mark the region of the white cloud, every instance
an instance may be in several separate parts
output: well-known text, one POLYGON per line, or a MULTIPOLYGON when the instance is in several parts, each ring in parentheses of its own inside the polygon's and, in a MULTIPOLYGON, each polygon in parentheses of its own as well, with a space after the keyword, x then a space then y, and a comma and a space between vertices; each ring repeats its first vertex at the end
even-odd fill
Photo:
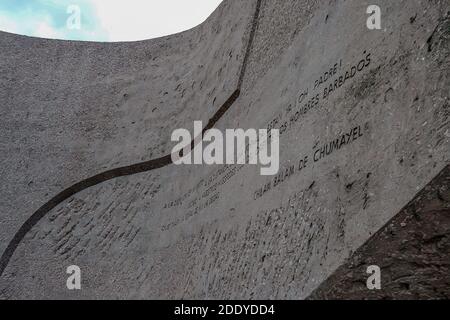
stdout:
MULTIPOLYGON (((129 41, 149 39, 179 32, 192 28, 201 23, 215 10, 222 0, 78 0, 81 7, 81 30, 69 30, 66 26, 64 12, 61 16, 61 8, 65 8, 72 0, 34 0, 24 8, 19 6, 15 8, 10 5, 15 3, 10 1, 9 11, 0 11, 0 30, 27 35, 48 38, 101 41, 129 41)), ((77 0, 73 0, 76 4, 77 0)))
POLYGON ((51 38, 56 39, 64 37, 64 34, 63 34, 57 30, 52 27, 50 22, 46 19, 38 22, 34 29, 33 35, 37 37, 47 38, 51 38))
POLYGON ((5 12, 0 11, 0 29, 12 33, 21 34, 25 34, 31 36, 46 38, 64 38, 64 34, 55 29, 52 25, 52 19, 50 15, 46 15, 42 14, 33 16, 33 19, 26 19, 26 23, 20 23, 21 19, 23 22, 25 14, 22 14, 15 17, 12 17, 5 12))
POLYGON ((213 12, 222 1, 222 0, 130 0, 125 1, 121 0, 91 0, 97 10, 97 14, 103 29, 107 30, 111 41, 123 41, 140 40, 158 37, 175 33, 192 28, 201 23, 213 12))
POLYGON ((20 28, 19 27, 17 22, 13 19, 8 16, 6 12, 0 11, 0 30, 9 31, 7 32, 14 33, 19 33, 20 28))

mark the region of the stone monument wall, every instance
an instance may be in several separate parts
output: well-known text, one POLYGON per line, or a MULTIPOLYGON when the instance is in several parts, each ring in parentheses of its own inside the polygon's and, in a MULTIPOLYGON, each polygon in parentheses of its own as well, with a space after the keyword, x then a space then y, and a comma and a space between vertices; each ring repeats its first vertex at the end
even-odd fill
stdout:
MULTIPOLYGON (((449 164, 449 5, 447 1, 378 1, 382 11, 382 30, 368 30, 366 25, 368 1, 225 0, 204 24, 177 35, 141 42, 104 44, 34 39, 0 32, 0 79, 2 167, 0 197, 0 298, 64 298, 305 299, 315 290, 392 219, 449 164), (280 172, 275 176, 261 176, 258 165, 177 166, 170 163, 170 135, 175 128, 192 128, 194 119, 222 130, 230 128, 280 129, 280 172), (79 265, 83 276, 83 290, 66 290, 67 266, 79 265)), ((315 296, 331 296, 317 290, 315 296)))

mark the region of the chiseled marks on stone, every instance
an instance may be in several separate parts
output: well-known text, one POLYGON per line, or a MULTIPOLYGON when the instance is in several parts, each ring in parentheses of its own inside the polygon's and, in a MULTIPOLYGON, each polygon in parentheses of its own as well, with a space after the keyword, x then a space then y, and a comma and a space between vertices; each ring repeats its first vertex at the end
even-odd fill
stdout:
POLYGON ((290 1, 279 1, 263 0, 261 6, 261 12, 256 35, 258 40, 255 44, 249 62, 249 67, 245 79, 243 91, 246 91, 261 79, 269 69, 276 65, 284 51, 292 44, 293 40, 298 34, 309 22, 320 2, 316 0, 290 1))
MULTIPOLYGON (((392 217, 435 175, 448 160, 448 140, 444 137, 448 124, 448 74, 442 67, 449 50, 440 30, 433 33, 430 52, 426 44, 437 23, 443 24, 445 2, 426 3, 417 1, 387 2, 387 21, 396 26, 388 32, 371 34, 357 29, 358 22, 365 29, 365 17, 357 14, 364 5, 361 1, 331 2, 314 9, 309 23, 300 29, 296 37, 279 45, 275 55, 267 58, 262 65, 249 67, 249 78, 244 79, 245 91, 219 124, 223 127, 266 127, 281 111, 285 116, 290 104, 296 101, 299 91, 341 58, 346 65, 368 50, 373 54, 373 66, 347 83, 322 108, 312 109, 291 126, 281 140, 283 167, 288 167, 319 146, 357 126, 365 127, 364 136, 318 163, 294 174, 256 200, 253 192, 266 182, 248 167, 244 167, 231 177, 231 170, 215 174, 214 170, 202 167, 168 168, 157 172, 158 177, 144 174, 112 181, 79 194, 66 217, 84 212, 79 206, 93 211, 81 217, 79 222, 60 220, 61 229, 54 229, 51 221, 43 221, 36 229, 46 242, 25 240, 0 283, 2 297, 49 297, 128 298, 304 298, 344 262, 346 258, 392 217), (81 292, 71 293, 64 291, 66 257, 78 259, 86 284, 81 292), (220 198, 191 217, 188 204, 205 194, 208 198, 218 192, 220 198), (123 251, 122 224, 128 220, 140 232, 123 251), (139 182, 148 189, 153 182, 161 190, 149 199, 140 193, 139 182), (96 237, 87 244, 86 252, 77 253, 81 247, 75 235, 78 229, 82 238, 96 237), (97 226, 88 232, 93 215, 97 226), (209 180, 205 189, 195 187, 209 180), (133 202, 125 212, 119 208, 133 202), (217 188, 209 192, 207 188, 218 183, 217 188), (99 193, 86 201, 91 192, 99 193), (413 23, 408 19, 418 13, 413 23), (350 14, 354 19, 341 19, 350 14)), ((270 23, 270 11, 266 10, 266 19, 257 28, 281 33, 283 28, 270 23)), ((279 0, 270 5, 288 8, 303 1, 279 0)), ((255 43, 263 40, 261 32, 255 38, 255 43)), ((303 23, 295 11, 297 22, 303 23)), ((277 40, 264 34, 265 39, 277 40)))
MULTIPOLYGON (((0 266, 0 275, 3 273, 16 249, 22 240, 26 235, 47 213, 72 196, 88 188, 109 180, 120 177, 156 170, 171 164, 170 155, 148 161, 133 164, 130 166, 116 168, 111 170, 105 171, 89 178, 81 181, 62 191, 42 206, 29 218, 26 221, 12 239, 1 257, 0 266)), ((242 83, 246 70, 252 46, 260 12, 261 4, 261 0, 255 1, 254 14, 248 29, 247 43, 240 67, 239 72, 239 77, 237 81, 237 87, 221 107, 216 110, 214 114, 210 119, 203 131, 211 129, 222 117, 235 102, 239 96, 242 83)))
POLYGON ((85 178, 106 170, 156 158, 169 153, 172 148, 169 135, 176 128, 185 127, 194 120, 208 120, 236 89, 248 39, 248 26, 254 10, 254 1, 238 0, 224 2, 205 23, 191 30, 170 36, 151 40, 127 43, 98 43, 46 40, 0 33, 1 52, 0 67, 0 120, 0 143, 3 148, 0 157, 2 163, 0 193, 1 197, 0 252, 4 250, 14 234, 33 212, 59 192, 85 178))
MULTIPOLYGON (((129 255, 137 247, 135 243, 141 230, 152 217, 146 214, 142 207, 150 206, 154 198, 161 190, 158 180, 159 176, 148 173, 140 175, 132 181, 122 178, 93 188, 73 197, 56 208, 39 223, 40 228, 35 228, 27 235, 23 245, 19 247, 11 262, 20 266, 18 271, 6 271, 0 283, 9 285, 2 289, 2 296, 9 297, 10 293, 16 291, 23 297, 46 298, 49 292, 53 290, 53 297, 66 294, 64 286, 55 285, 59 282, 64 284, 64 273, 58 273, 66 266, 75 264, 80 266, 83 273, 84 286, 95 290, 90 292, 92 297, 96 296, 105 284, 97 272, 103 272, 104 279, 110 280, 124 272, 129 275, 140 271, 135 264, 141 258, 137 255, 124 267, 125 259, 130 259, 129 255), (37 261, 45 261, 46 267, 42 265, 29 268, 37 261), (88 268, 97 269, 92 272, 96 275, 90 278, 88 268), (43 267, 40 272, 40 277, 35 270, 43 267), (41 286, 36 286, 36 281, 42 281, 41 286), (97 279, 102 284, 96 287, 97 279)), ((128 295, 127 291, 121 294, 128 295)))

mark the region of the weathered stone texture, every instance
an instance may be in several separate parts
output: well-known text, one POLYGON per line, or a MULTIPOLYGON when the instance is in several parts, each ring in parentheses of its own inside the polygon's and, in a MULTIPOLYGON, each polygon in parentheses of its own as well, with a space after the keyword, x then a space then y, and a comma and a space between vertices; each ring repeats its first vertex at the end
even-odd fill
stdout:
MULTIPOLYGON (((102 44, 41 40, 0 33, 0 80, 2 165, 0 199, 0 252, 4 249, 27 218, 56 193, 100 171, 164 156, 171 150, 170 133, 175 128, 192 128, 193 119, 207 121, 238 87, 241 94, 216 124, 216 128, 275 128, 281 130, 280 177, 262 177, 257 166, 166 166, 160 169, 113 179, 79 192, 46 214, 22 239, 0 279, 0 298, 204 298, 305 299, 338 269, 357 250, 402 210, 449 162, 450 147, 449 110, 449 1, 381 1, 383 30, 369 31, 366 26, 368 1, 261 0, 256 24, 251 24, 259 1, 227 0, 203 25, 178 35, 136 43, 102 44), (82 268, 83 290, 67 291, 65 269, 74 263, 82 268), (333 68, 333 78, 317 86, 316 81, 333 68), (337 148, 329 149, 333 142, 357 133, 337 148), (248 47, 252 28, 256 28, 252 45, 248 47), (307 157, 307 166, 299 163, 307 157)), ((435 221, 448 219, 440 210, 435 221)), ((429 286, 420 297, 431 297, 429 286)), ((351 292, 339 292, 342 297, 350 297, 351 292)), ((409 230, 425 226, 417 222, 409 230)), ((435 299, 444 296, 438 290, 435 299)))

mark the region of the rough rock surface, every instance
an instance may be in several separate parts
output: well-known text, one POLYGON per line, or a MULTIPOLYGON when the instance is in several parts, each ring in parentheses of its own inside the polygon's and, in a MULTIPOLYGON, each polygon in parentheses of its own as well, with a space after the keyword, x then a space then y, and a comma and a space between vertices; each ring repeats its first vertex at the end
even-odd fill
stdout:
POLYGON ((16 241, 11 257, 0 262, 5 268, 0 278, 0 298, 275 298, 306 299, 326 279, 416 196, 449 162, 449 42, 450 7, 447 0, 378 1, 382 11, 382 30, 368 30, 366 26, 368 1, 266 0, 226 0, 203 25, 180 34, 142 42, 102 44, 35 39, 0 32, 0 163, 0 253, 16 241), (175 128, 192 128, 194 119, 206 123, 213 117, 216 128, 280 128, 280 176, 260 177, 258 166, 165 166, 154 170, 113 178, 76 193, 27 225, 31 216, 57 193, 100 172, 168 155, 171 149, 170 134, 175 128), (66 287, 66 267, 77 264, 82 270, 82 291, 69 291, 66 287), (28 231, 15 237, 21 227, 28 231), (344 137, 345 144, 334 145, 344 137), (324 80, 331 69, 331 79, 324 80))
POLYGON ((353 254, 351 258, 317 289, 309 298, 314 299, 450 299, 450 261, 449 257, 450 249, 450 166, 447 166, 420 194, 386 225, 353 254), (381 268, 381 288, 377 290, 368 290, 367 285, 368 274, 367 269, 374 264, 381 268))

